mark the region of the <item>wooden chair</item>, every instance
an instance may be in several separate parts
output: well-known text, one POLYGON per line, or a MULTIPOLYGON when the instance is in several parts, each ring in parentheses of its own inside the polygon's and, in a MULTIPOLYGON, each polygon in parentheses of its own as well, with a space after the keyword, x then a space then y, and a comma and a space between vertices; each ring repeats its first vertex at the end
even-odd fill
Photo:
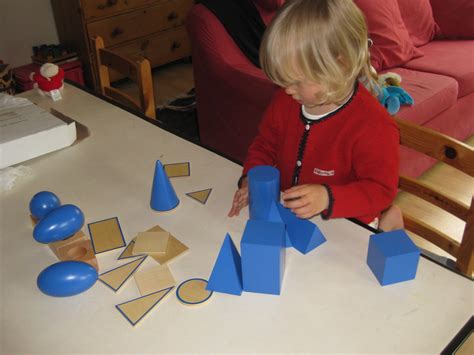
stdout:
POLYGON ((146 58, 141 58, 134 61, 130 59, 123 57, 109 49, 105 49, 104 41, 100 36, 96 36, 93 41, 99 74, 100 85, 102 94, 127 106, 137 110, 143 113, 150 118, 156 119, 155 106, 152 79, 150 63, 146 58), (138 101, 126 93, 118 89, 111 86, 110 81, 109 69, 113 69, 123 75, 132 80, 137 84, 139 90, 138 101))
MULTIPOLYGON (((414 233, 432 243, 456 258, 456 268, 462 273, 472 278, 472 274, 474 270, 474 197, 471 196, 470 207, 451 198, 420 181, 400 175, 399 188, 424 200, 465 221, 465 226, 461 242, 455 240, 449 236, 427 224, 407 214, 402 210, 405 229, 414 233)), ((402 145, 420 152, 445 163, 469 175, 474 178, 474 148, 440 133, 398 118, 395 119, 400 131, 400 140, 402 145)))

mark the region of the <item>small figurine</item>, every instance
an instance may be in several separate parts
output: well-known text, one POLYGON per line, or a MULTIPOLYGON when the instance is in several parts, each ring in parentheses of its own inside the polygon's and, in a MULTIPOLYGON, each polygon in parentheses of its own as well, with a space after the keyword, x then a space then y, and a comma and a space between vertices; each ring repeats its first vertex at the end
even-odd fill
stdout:
POLYGON ((39 74, 34 72, 30 74, 30 79, 35 82, 38 86, 38 90, 41 94, 49 96, 53 96, 52 93, 56 90, 61 91, 63 88, 64 70, 56 65, 52 63, 46 63, 41 66, 39 74))

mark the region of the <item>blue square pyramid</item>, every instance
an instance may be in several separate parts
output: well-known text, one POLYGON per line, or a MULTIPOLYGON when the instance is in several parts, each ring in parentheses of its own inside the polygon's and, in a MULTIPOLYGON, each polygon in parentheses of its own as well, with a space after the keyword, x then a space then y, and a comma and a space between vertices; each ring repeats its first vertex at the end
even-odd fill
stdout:
POLYGON ((290 209, 286 208, 279 203, 277 203, 277 207, 280 214, 281 218, 286 225, 286 230, 291 242, 292 246, 303 254, 306 254, 325 242, 327 240, 316 225, 308 220, 298 218, 290 209))
POLYGON ((208 290, 236 295, 242 295, 242 273, 241 258, 229 234, 227 233, 215 263, 206 288, 208 290))

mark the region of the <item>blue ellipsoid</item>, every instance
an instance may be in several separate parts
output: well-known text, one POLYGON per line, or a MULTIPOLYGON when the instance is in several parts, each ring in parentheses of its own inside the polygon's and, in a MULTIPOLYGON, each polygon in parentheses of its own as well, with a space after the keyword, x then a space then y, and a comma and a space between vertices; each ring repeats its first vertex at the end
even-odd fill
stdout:
POLYGON ((54 193, 47 191, 41 191, 34 195, 31 200, 29 206, 31 215, 36 218, 40 220, 50 212, 55 209, 59 207, 61 203, 58 197, 54 193))
POLYGON ((65 239, 74 234, 81 229, 84 223, 84 216, 81 210, 76 206, 68 204, 58 207, 46 215, 35 227, 33 232, 33 236, 35 240, 41 243, 49 243, 65 239))
POLYGON ((95 268, 85 262, 77 261, 62 261, 49 266, 40 273, 37 279, 37 286, 42 292, 50 296, 57 297, 66 297, 75 295, 85 291, 94 285, 98 278, 98 274, 95 268))

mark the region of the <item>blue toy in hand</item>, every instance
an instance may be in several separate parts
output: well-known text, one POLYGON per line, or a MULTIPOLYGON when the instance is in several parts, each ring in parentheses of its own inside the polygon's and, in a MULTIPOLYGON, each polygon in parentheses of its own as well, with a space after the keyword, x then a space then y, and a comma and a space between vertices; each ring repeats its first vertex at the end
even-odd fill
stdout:
POLYGON ((399 110, 401 105, 413 105, 414 101, 412 97, 402 88, 400 86, 401 81, 401 77, 397 74, 389 72, 378 76, 378 81, 380 85, 380 92, 377 98, 382 105, 386 108, 390 115, 396 114, 399 110))

